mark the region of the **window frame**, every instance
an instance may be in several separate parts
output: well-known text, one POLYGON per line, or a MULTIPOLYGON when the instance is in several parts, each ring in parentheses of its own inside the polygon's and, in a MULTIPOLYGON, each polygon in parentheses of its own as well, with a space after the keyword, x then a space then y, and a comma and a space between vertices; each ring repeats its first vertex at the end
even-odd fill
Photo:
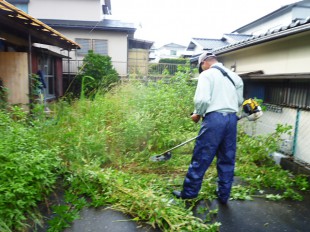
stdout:
POLYGON ((108 55, 108 40, 104 39, 98 39, 80 38, 76 38, 75 41, 79 44, 81 45, 81 49, 77 49, 76 52, 77 52, 77 56, 83 56, 87 55, 89 50, 91 50, 96 54, 104 55, 108 55), (103 47, 101 51, 100 46, 102 46, 103 47), (102 44, 99 43, 103 42, 102 43, 102 44))

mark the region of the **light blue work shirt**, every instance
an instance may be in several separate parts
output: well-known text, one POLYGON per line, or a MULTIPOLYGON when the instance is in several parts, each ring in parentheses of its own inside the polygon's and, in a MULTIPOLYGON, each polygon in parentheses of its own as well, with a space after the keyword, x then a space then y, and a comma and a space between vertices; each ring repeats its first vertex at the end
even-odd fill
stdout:
POLYGON ((203 116, 208 113, 213 112, 222 112, 231 113, 238 112, 240 107, 243 102, 243 82, 241 78, 235 73, 223 66, 223 64, 218 62, 214 64, 207 70, 201 72, 198 78, 198 82, 194 98, 194 102, 195 108, 194 113, 203 116), (213 66, 217 66, 223 69, 228 74, 235 84, 235 87, 229 79, 229 78, 223 75, 220 70, 213 68, 213 66))

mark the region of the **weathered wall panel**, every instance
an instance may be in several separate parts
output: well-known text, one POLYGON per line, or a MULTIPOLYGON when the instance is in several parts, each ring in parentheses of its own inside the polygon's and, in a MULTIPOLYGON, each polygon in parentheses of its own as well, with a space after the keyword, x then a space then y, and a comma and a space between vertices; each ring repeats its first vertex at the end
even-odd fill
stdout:
POLYGON ((2 79, 4 87, 9 89, 8 101, 12 104, 21 104, 24 106, 29 103, 28 99, 29 91, 28 67, 28 62, 27 53, 15 52, 0 52, 0 79, 2 79))

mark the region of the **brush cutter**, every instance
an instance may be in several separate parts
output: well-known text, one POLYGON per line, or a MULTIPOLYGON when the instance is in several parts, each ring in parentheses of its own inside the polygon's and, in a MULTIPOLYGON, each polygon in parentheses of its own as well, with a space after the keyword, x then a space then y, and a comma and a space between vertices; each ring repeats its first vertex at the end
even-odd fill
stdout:
MULTIPOLYGON (((243 119, 241 118, 246 118, 250 121, 255 121, 263 115, 261 108, 256 101, 252 99, 247 99, 249 100, 244 101, 242 105, 243 111, 242 115, 240 116, 238 120, 243 119)), ((199 135, 184 142, 174 147, 169 149, 162 153, 161 154, 150 157, 150 161, 156 162, 165 161, 171 159, 172 155, 171 151, 176 149, 196 139, 202 135, 205 131, 202 131, 199 135)))
POLYGON ((171 151, 184 145, 196 139, 202 135, 205 131, 202 132, 202 133, 197 136, 186 141, 162 153, 161 154, 150 157, 150 160, 154 162, 165 161, 169 160, 170 158, 171 160, 172 155, 171 151))

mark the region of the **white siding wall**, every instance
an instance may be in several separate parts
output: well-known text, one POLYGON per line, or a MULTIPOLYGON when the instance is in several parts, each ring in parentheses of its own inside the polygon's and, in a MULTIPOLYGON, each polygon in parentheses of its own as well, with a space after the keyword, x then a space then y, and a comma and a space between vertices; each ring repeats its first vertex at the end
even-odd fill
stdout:
POLYGON ((36 18, 49 19, 76 20, 97 21, 101 20, 103 18, 101 2, 100 0, 30 0, 28 7, 28 13, 32 16, 36 18))
MULTIPOLYGON (((91 33, 85 33, 85 31, 73 30, 64 30, 64 31, 60 29, 59 32, 65 34, 67 38, 69 38, 74 41, 76 38, 93 39, 99 39, 108 41, 108 54, 111 58, 114 66, 119 74, 122 76, 127 76, 127 35, 125 32, 111 32, 107 33, 107 32, 94 31, 91 33)), ((70 52, 70 56, 73 60, 78 59, 76 60, 81 60, 84 58, 80 56, 76 56, 76 51, 70 52)), ((62 55, 68 55, 65 50, 62 55)))
POLYGON ((184 52, 186 48, 172 47, 167 47, 163 46, 163 47, 159 49, 155 52, 158 57, 161 58, 179 58, 184 52), (176 55, 172 55, 171 52, 172 51, 176 51, 176 55))

